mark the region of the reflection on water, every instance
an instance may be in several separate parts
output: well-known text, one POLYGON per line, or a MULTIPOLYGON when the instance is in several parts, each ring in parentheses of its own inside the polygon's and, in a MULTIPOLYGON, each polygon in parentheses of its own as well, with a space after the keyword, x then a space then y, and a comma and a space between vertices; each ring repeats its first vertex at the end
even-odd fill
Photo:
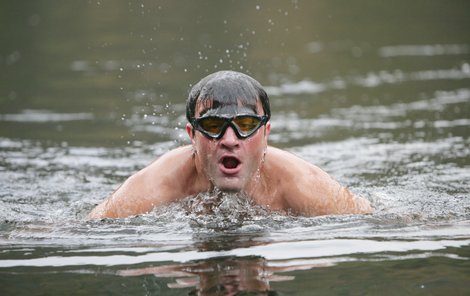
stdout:
POLYGON ((74 1, 22 3, 4 0, 0 3, 4 24, 0 29, 6 41, 0 45, 0 288, 2 295, 58 294, 81 294, 175 295, 190 294, 223 295, 226 291, 268 291, 285 295, 338 294, 430 294, 468 294, 470 219, 470 111, 470 41, 468 34, 470 11, 461 1, 393 2, 362 1, 361 5, 330 1, 230 1, 222 3, 211 1, 143 1, 134 2, 74 1), (246 71, 265 85, 273 107, 271 144, 294 153, 319 166, 355 192, 371 200, 376 212, 368 216, 299 217, 255 207, 241 195, 205 194, 157 209, 146 215, 117 220, 85 221, 86 214, 130 175, 170 149, 188 142, 185 132, 185 99, 191 84, 211 72, 223 69, 246 71))
POLYGON ((215 295, 219 294, 228 295, 237 295, 241 292, 245 292, 256 293, 256 295, 277 295, 270 286, 270 282, 279 282, 293 280, 295 276, 287 276, 279 275, 279 273, 305 269, 310 269, 316 267, 329 266, 326 264, 306 264, 295 266, 269 266, 267 261, 262 257, 239 257, 219 258, 201 261, 197 261, 185 264, 166 265, 136 269, 121 270, 118 274, 122 276, 133 276, 152 275, 158 277, 171 277, 176 278, 174 283, 169 283, 168 288, 178 288, 195 287, 198 295, 215 295))

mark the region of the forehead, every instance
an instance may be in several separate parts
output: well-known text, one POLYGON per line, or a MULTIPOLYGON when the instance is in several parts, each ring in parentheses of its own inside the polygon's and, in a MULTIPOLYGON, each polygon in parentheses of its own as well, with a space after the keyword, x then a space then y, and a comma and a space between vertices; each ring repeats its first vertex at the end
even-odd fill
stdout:
POLYGON ((217 100, 209 99, 202 100, 198 99, 196 103, 195 113, 195 117, 200 117, 204 115, 208 115, 231 116, 241 114, 245 114, 262 115, 263 111, 262 105, 259 99, 254 100, 249 103, 243 102, 239 100, 230 102, 221 102, 217 100))

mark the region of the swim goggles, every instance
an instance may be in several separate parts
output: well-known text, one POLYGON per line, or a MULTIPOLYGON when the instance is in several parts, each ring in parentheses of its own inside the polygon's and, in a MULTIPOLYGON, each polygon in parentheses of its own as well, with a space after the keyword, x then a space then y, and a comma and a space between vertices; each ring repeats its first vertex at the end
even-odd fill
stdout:
POLYGON ((246 139, 256 132, 259 128, 267 122, 269 118, 268 116, 246 115, 239 115, 233 117, 205 116, 198 118, 193 118, 191 121, 192 126, 197 130, 210 139, 219 139, 223 137, 227 128, 231 126, 235 133, 239 139, 246 139))

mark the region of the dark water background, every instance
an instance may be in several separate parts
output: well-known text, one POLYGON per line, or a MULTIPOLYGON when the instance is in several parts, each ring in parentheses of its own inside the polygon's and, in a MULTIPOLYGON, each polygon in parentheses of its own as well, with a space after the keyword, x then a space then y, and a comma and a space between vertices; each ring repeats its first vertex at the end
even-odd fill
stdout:
POLYGON ((281 295, 421 295, 467 295, 470 290, 470 33, 470 4, 466 1, 49 1, 4 1, 0 3, 0 295, 185 295, 198 292, 204 295, 222 295, 234 291, 274 291, 281 295), (246 72, 261 82, 269 93, 273 111, 270 144, 292 152, 323 168, 354 192, 371 200, 376 210, 372 215, 360 216, 290 217, 253 208, 235 196, 227 196, 218 215, 203 217, 187 214, 179 203, 146 215, 122 220, 85 221, 85 215, 129 176, 169 149, 188 143, 185 133, 184 103, 190 86, 206 75, 224 68, 246 72))

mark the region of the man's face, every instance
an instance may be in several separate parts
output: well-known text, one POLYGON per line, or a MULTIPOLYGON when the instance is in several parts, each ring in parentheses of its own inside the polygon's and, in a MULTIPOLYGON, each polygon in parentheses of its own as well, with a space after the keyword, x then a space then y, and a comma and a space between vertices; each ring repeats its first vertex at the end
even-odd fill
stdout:
MULTIPOLYGON (((230 191, 241 191, 245 189, 251 180, 254 180, 261 165, 267 146, 267 140, 270 130, 270 122, 261 127, 252 135, 245 139, 239 139, 231 126, 229 126, 222 137, 217 140, 207 138, 199 131, 193 131, 193 127, 188 123, 186 128, 196 152, 195 156, 197 165, 202 169, 202 171, 214 186, 220 189, 230 191)), ((199 118, 203 115, 216 115, 221 113, 225 116, 234 116, 240 114, 264 115, 263 110, 259 101, 255 107, 251 109, 240 106, 227 106, 230 108, 222 108, 214 109, 208 108, 207 104, 203 104, 198 101, 196 107, 195 118, 199 118), (227 114, 227 110, 232 114, 227 114)))

